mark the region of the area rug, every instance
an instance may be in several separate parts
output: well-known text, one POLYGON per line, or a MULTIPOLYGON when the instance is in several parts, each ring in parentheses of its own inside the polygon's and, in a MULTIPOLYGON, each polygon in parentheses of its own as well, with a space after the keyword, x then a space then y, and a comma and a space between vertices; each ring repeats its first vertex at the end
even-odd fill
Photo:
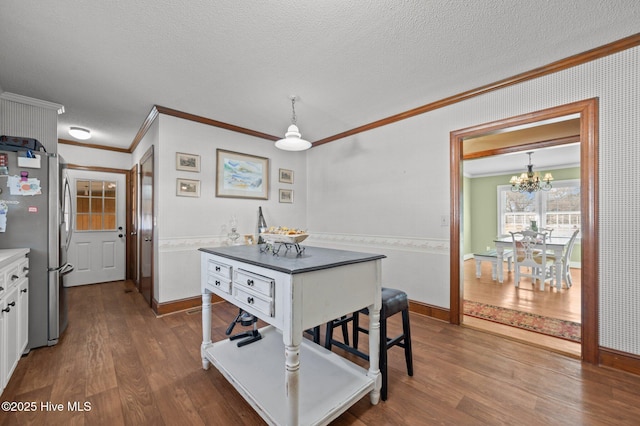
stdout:
POLYGON ((529 313, 471 301, 464 300, 464 314, 470 316, 535 332, 571 341, 577 342, 581 342, 581 325, 575 322, 551 318, 529 313))

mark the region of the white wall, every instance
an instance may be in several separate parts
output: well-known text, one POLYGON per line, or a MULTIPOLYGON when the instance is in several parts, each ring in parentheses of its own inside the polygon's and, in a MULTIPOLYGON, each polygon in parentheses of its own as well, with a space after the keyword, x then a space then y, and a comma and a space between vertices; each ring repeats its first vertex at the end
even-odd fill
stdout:
POLYGON ((463 128, 594 97, 599 97, 600 115, 599 153, 600 297, 600 344, 605 347, 640 355, 640 293, 637 288, 640 230, 636 222, 640 216, 640 202, 634 184, 640 159, 640 48, 635 48, 564 71, 516 85, 333 143, 322 145, 309 151, 309 186, 308 221, 311 232, 320 237, 323 245, 339 248, 344 247, 388 254, 383 263, 383 284, 406 290, 412 300, 449 308, 449 247, 448 228, 440 227, 439 216, 449 214, 449 132, 463 128))
POLYGON ((159 163, 156 171, 157 223, 158 248, 156 281, 159 287, 156 297, 159 303, 192 297, 200 294, 199 257, 198 248, 227 243, 226 235, 222 235, 222 225, 228 225, 232 215, 237 215, 239 234, 255 234, 257 230, 258 207, 261 206, 268 226, 307 227, 306 191, 306 154, 302 152, 285 152, 275 148, 273 142, 219 128, 160 114, 159 119, 159 149, 156 153, 159 163), (216 164, 216 148, 270 158, 269 200, 223 198, 215 196, 216 164), (201 171, 197 173, 176 170, 176 152, 201 155, 201 171), (201 180, 201 194, 199 198, 176 196, 176 178, 201 180), (294 204, 278 203, 278 188, 294 189, 294 204), (294 184, 287 184, 278 182, 278 168, 294 170, 294 184))
POLYGON ((58 145, 58 152, 64 159, 66 163, 94 167, 101 167, 128 170, 132 167, 132 158, 131 154, 99 149, 91 149, 62 143, 58 145))

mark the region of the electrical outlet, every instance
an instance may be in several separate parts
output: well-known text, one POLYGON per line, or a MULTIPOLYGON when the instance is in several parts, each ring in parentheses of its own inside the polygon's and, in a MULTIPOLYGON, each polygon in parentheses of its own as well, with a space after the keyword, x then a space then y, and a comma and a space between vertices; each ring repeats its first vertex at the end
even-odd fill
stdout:
POLYGON ((445 227, 449 226, 449 216, 447 215, 441 215, 440 222, 440 226, 445 227))
POLYGON ((490 246, 486 246, 486 251, 490 251, 491 250, 490 246))

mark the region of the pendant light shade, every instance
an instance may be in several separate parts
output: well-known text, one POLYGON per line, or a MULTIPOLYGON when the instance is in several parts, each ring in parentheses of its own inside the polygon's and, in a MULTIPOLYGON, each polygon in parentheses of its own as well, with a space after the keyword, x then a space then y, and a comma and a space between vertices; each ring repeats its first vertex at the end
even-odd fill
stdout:
POLYGON ((292 106, 292 124, 288 128, 284 138, 277 141, 275 143, 276 148, 289 151, 301 151, 309 149, 311 146, 310 142, 301 138, 301 134, 296 124, 295 104, 296 96, 291 96, 292 106))

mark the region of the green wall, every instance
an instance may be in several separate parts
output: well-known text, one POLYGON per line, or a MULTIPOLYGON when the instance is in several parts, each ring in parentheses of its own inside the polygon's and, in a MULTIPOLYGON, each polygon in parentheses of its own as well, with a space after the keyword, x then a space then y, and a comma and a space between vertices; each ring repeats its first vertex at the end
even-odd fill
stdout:
MULTIPOLYGON (((472 178, 464 178, 463 183, 463 202, 468 204, 463 207, 464 219, 464 225, 463 234, 464 242, 463 246, 465 255, 484 252, 487 246, 494 248, 493 241, 497 234, 497 186, 508 184, 513 173, 506 175, 472 178)), ((543 171, 552 173, 555 180, 580 179, 580 167, 566 169, 550 170, 543 171)), ((579 262, 581 255, 580 242, 576 241, 571 261, 579 262)))

